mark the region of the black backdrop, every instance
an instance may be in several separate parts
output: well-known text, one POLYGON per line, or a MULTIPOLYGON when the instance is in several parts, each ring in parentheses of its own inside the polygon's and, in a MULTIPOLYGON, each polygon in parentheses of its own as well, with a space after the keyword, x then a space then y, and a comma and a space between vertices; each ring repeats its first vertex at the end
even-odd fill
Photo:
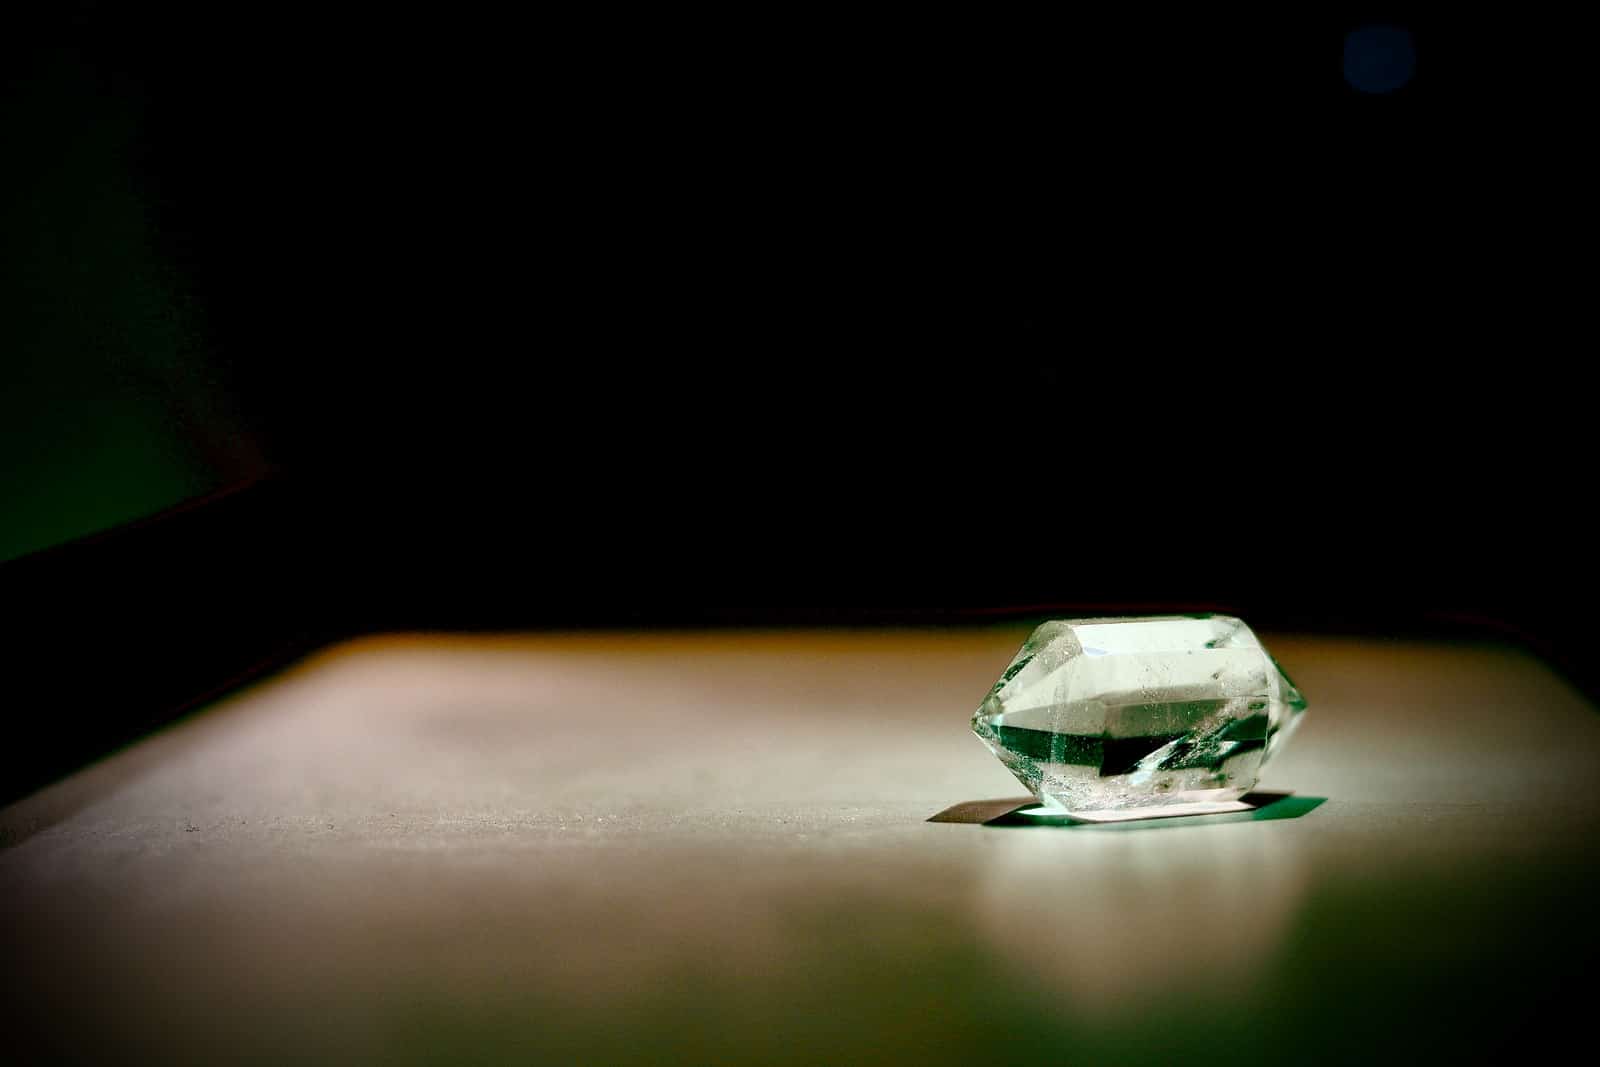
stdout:
POLYGON ((14 69, 76 55, 106 99, 136 104, 127 166, 206 356, 183 373, 229 401, 185 432, 248 442, 250 487, 151 524, 6 565, 16 713, 42 740, 14 748, 13 779, 24 786, 278 655, 347 633, 393 627, 932 622, 1093 610, 1225 609, 1270 626, 1513 634, 1589 683, 1591 437, 1576 215, 1570 33, 1504 18, 1352 10, 1326 20, 1125 18, 818 20, 608 16, 520 20, 281 9, 247 16, 179 6, 135 14, 79 4, 7 41, 14 69), (1368 97, 1338 76, 1344 32, 1374 20, 1407 24, 1417 39, 1418 76, 1398 93, 1368 97))

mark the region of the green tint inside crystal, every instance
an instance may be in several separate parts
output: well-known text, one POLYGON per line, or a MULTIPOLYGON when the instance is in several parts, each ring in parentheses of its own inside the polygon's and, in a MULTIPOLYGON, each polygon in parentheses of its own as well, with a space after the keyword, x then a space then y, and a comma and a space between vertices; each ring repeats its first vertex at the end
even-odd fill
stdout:
POLYGON ((996 755, 1046 806, 1072 811, 1211 803, 1236 799, 1255 786, 1260 765, 1287 737, 1306 705, 1303 697, 1241 619, 1225 616, 1052 621, 1035 629, 973 717, 973 730, 996 755))

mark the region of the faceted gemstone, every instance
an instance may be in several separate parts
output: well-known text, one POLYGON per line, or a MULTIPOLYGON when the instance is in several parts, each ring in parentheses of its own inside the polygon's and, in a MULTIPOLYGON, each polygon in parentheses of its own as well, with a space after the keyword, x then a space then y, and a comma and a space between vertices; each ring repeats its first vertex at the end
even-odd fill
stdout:
POLYGON ((1078 811, 1212 804, 1235 800, 1255 786, 1260 765, 1286 741, 1307 703, 1245 623, 1234 617, 1208 615, 1051 621, 1039 626, 1029 637, 973 717, 972 727, 982 741, 1048 809, 1078 811))

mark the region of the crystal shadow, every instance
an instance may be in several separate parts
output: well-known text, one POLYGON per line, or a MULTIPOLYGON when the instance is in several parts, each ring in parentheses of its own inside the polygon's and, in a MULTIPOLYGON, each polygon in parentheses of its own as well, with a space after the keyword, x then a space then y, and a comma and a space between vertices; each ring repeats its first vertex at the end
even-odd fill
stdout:
POLYGON ((1114 831, 1172 828, 1190 825, 1300 818, 1327 802, 1325 797, 1297 796, 1289 792, 1257 791, 1242 797, 1240 802, 1249 806, 1249 810, 1219 813, 1136 818, 1115 822, 1084 822, 1067 815, 1023 815, 1024 810, 1038 806, 1037 798, 1026 797, 971 801, 956 804, 930 817, 927 822, 970 824, 1004 828, 1019 827, 1114 831))

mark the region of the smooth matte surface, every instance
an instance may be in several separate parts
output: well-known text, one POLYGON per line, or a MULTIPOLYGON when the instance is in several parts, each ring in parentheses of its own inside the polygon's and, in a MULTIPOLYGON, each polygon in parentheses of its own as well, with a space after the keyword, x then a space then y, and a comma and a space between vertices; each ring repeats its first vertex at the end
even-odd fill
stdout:
POLYGON ((903 1060, 922 1063, 1385 1058, 1449 1058, 1504 1044, 1525 1052, 1578 1030, 1592 925, 1600 716, 1538 661, 1506 648, 1262 635, 1312 703, 1301 730, 1267 768, 1262 788, 1295 791, 1293 815, 1071 827, 928 822, 951 804, 1016 796, 1017 784, 971 735, 966 721, 1027 628, 960 631, 377 639, 335 648, 49 788, 0 813, 0 936, 9 975, 0 998, 9 1035, 69 1058, 279 1062, 295 1057, 444 1062, 512 1058, 581 1062, 903 1060))

